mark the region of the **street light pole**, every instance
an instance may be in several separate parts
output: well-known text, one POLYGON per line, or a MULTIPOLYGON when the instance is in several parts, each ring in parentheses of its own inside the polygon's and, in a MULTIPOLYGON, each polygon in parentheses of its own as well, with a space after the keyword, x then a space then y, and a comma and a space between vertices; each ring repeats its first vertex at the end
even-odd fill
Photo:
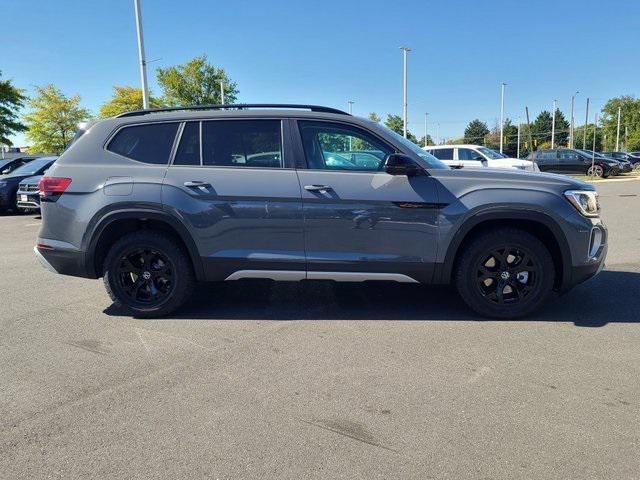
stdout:
POLYGON ((350 101, 346 102, 348 103, 348 112, 351 116, 352 112, 352 109, 354 102, 355 101, 350 101))
POLYGON ((439 142, 439 123, 437 123, 436 126, 436 145, 437 145, 441 144, 439 142))
POLYGON ((136 18, 136 24, 138 48, 141 80, 143 104, 143 109, 149 109, 149 98, 147 78, 146 65, 143 36, 143 32, 141 16, 140 0, 134 0, 134 6, 136 18))
POLYGON ((551 149, 555 148, 554 147, 555 135, 555 118, 556 114, 555 114, 557 107, 556 108, 557 102, 554 98, 553 102, 553 106, 552 111, 553 111, 552 116, 552 126, 551 145, 551 149))
POLYGON ((425 112, 425 118, 424 137, 424 147, 426 147, 428 143, 427 144, 428 126, 428 114, 429 113, 425 112))
POLYGON ((586 149, 586 145, 587 127, 588 123, 589 105, 589 99, 587 96, 586 103, 586 107, 585 122, 583 136, 583 149, 586 149))
POLYGON ((407 121, 408 99, 408 91, 407 68, 407 62, 408 52, 412 50, 405 46, 399 47, 403 52, 403 136, 407 139, 407 121))
POLYGON ((220 83, 220 88, 221 104, 224 105, 225 105, 225 92, 224 94, 225 81, 223 78, 222 80, 218 80, 219 85, 220 83))
POLYGON ((617 125, 616 144, 616 151, 619 151, 620 128, 621 114, 621 107, 619 107, 618 110, 617 125))
POLYGON ((520 158, 520 151, 521 133, 521 123, 519 117, 518 119, 517 138, 517 158, 520 158))
POLYGON ((501 86, 501 101, 500 124, 500 153, 503 153, 503 138, 504 116, 504 96, 506 83, 502 81, 501 86))
POLYGON ((570 139, 569 148, 574 148, 575 144, 574 135, 574 100, 576 95, 580 93, 577 90, 573 96, 572 94, 571 101, 571 113, 570 117, 571 122, 570 127, 570 139))

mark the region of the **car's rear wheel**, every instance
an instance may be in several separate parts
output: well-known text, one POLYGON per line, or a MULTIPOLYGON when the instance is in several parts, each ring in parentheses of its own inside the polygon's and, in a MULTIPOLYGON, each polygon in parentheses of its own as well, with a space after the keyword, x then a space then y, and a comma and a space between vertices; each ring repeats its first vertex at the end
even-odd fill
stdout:
POLYGON ((555 269, 551 254, 540 240, 526 231, 513 228, 500 228, 495 230, 481 233, 464 245, 462 255, 457 263, 454 278, 458 291, 467 305, 480 315, 491 318, 518 318, 528 315, 536 310, 548 299, 552 292, 555 278, 555 269))
POLYGON ((123 236, 110 248, 104 263, 104 282, 108 293, 115 304, 135 317, 148 318, 165 316, 173 312, 185 302, 193 289, 195 280, 190 259, 181 246, 172 238, 160 232, 152 231, 140 231, 123 236))
POLYGON ((637 173, 640 173, 640 162, 637 162, 633 164, 633 171, 637 173))
POLYGON ((587 174, 589 176, 596 176, 594 177, 604 178, 605 176, 604 168, 600 165, 596 165, 588 167, 587 174))

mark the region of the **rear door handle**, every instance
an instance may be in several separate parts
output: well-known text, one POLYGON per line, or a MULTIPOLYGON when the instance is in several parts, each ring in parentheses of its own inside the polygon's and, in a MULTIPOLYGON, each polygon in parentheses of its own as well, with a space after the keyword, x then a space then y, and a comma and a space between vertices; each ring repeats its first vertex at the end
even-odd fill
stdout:
POLYGON ((305 190, 313 192, 325 192, 333 190, 332 187, 325 185, 307 185, 303 187, 305 190))
POLYGON ((211 184, 207 182, 194 180, 196 181, 188 181, 184 182, 184 186, 187 187, 202 187, 206 188, 211 187, 211 184))

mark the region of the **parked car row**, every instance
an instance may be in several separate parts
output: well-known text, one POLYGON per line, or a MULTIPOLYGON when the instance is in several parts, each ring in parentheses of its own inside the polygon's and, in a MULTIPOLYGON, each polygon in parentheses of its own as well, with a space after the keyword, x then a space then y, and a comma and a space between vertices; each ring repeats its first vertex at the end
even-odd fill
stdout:
POLYGON ((57 157, 53 156, 47 157, 22 157, 12 159, 0 164, 0 205, 0 211, 9 211, 16 213, 21 211, 38 210, 40 207, 38 189, 38 182, 40 178, 52 164, 56 161, 57 157))
POLYGON ((532 152, 526 158, 533 161, 538 165, 540 171, 553 173, 594 176, 602 178, 606 178, 612 175, 618 175, 622 173, 628 173, 634 170, 640 171, 640 166, 636 165, 640 162, 640 157, 635 159, 635 163, 626 158, 621 158, 617 159, 607 154, 580 149, 558 148, 560 149, 543 149, 532 152))
POLYGON ((517 169, 534 172, 539 171, 535 163, 530 160, 524 159, 511 158, 499 152, 483 146, 467 144, 461 144, 459 145, 448 145, 428 146, 423 148, 425 150, 452 168, 484 168, 482 167, 496 168, 517 169))

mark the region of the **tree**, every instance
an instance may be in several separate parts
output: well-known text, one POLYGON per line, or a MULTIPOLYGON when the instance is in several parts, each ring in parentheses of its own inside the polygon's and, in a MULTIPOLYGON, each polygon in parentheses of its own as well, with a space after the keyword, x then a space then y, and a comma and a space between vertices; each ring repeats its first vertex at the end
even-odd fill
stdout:
POLYGON ((514 158, 517 156, 517 142, 518 130, 517 126, 513 124, 511 120, 507 118, 504 123, 503 128, 503 153, 508 156, 514 158))
MULTIPOLYGON (((575 139, 574 144, 575 148, 584 148, 589 150, 593 149, 593 142, 594 124, 588 124, 586 132, 586 142, 584 142, 584 134, 585 126, 574 127, 574 135, 575 139)), ((596 151, 600 151, 602 148, 603 131, 602 128, 598 128, 596 136, 596 151)))
POLYGON ((380 122, 381 120, 381 118, 374 112, 370 112, 368 116, 369 120, 376 122, 380 122))
POLYGON ((75 95, 69 98, 53 85, 42 87, 36 87, 36 96, 29 101, 29 106, 33 110, 24 117, 28 127, 27 138, 32 142, 31 151, 59 154, 68 146, 76 131, 79 123, 89 118, 89 111, 79 106, 81 96, 75 95))
MULTIPOLYGON (((398 115, 393 115, 389 114, 385 122, 385 126, 400 135, 403 135, 403 130, 404 122, 402 117, 398 115)), ((415 135, 408 131, 407 132, 407 139, 414 143, 418 144, 418 140, 415 135)))
POLYGON ((163 90, 163 102, 170 106, 204 105, 209 104, 222 104, 220 92, 220 81, 224 81, 224 91, 225 103, 231 104, 236 101, 238 92, 237 84, 228 78, 224 69, 215 67, 208 62, 205 54, 180 65, 157 69, 156 73, 158 82, 163 90))
POLYGON ((536 150, 539 145, 545 142, 550 142, 551 138, 552 122, 552 116, 548 111, 544 110, 539 114, 531 125, 531 131, 533 138, 534 145, 536 150))
MULTIPOLYGON (((142 109, 143 105, 142 89, 130 86, 113 86, 113 95, 111 99, 103 104, 100 108, 99 114, 101 118, 113 117, 125 112, 142 109)), ((153 97, 149 97, 150 108, 156 108, 161 106, 161 102, 153 97)))
POLYGON ((602 109, 601 121, 603 133, 607 137, 606 145, 602 145, 605 150, 614 150, 616 145, 618 107, 621 111, 620 141, 618 148, 622 149, 623 147, 628 150, 638 148, 637 138, 640 139, 640 100, 632 96, 626 95, 609 99, 602 109), (625 141, 625 127, 627 128, 628 134, 627 143, 630 145, 624 145, 625 141))
MULTIPOLYGON (((28 99, 23 94, 23 90, 17 88, 13 85, 11 80, 0 80, 0 145, 7 145, 11 147, 12 143, 8 136, 18 132, 25 131, 27 127, 18 120, 17 111, 24 106, 24 102, 28 99)), ((2 73, 0 70, 0 77, 2 73)))
POLYGON ((465 129, 464 134, 464 143, 471 144, 484 144, 485 137, 490 133, 486 123, 478 119, 476 119, 471 121, 465 129))
MULTIPOLYGON (((427 139, 426 145, 435 145, 435 143, 432 138, 431 135, 427 134, 427 136, 426 141, 427 139)), ((424 147, 425 145, 425 137, 423 136, 419 139, 418 144, 419 146, 424 147)))

